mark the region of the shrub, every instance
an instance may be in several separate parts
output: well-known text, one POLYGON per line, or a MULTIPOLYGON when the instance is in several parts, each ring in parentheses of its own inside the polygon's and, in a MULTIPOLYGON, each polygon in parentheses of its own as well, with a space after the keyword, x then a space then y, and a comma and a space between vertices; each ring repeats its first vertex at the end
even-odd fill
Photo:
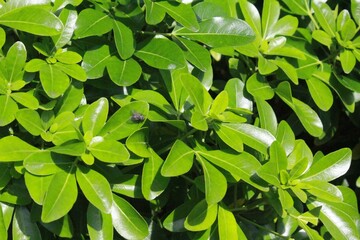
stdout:
POLYGON ((350 167, 353 147, 359 139, 349 139, 337 146, 338 138, 352 120, 356 125, 359 119, 356 107, 360 90, 358 63, 360 59, 360 3, 354 0, 349 3, 297 0, 233 1, 209 0, 187 3, 179 1, 83 0, 0 1, 0 46, 2 50, 0 65, 0 239, 7 239, 240 239, 360 239, 359 217, 356 194, 345 183, 355 184, 346 174, 350 167))

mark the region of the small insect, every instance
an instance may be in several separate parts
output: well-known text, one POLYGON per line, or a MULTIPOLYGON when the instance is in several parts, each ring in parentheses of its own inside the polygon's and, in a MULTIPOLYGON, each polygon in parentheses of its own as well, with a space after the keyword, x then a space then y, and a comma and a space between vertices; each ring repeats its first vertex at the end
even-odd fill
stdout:
POLYGON ((131 120, 134 122, 139 123, 144 121, 145 119, 145 117, 141 114, 142 113, 132 112, 131 120))

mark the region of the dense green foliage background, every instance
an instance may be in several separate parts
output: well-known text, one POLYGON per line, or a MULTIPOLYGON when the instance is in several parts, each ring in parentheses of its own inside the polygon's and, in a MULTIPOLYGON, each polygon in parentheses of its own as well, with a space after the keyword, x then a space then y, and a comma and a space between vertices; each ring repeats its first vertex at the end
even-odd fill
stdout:
POLYGON ((359 142, 360 46, 360 1, 269 0, 260 1, 232 0, 177 1, 173 0, 0 0, 0 239, 222 239, 360 239, 360 224, 358 200, 360 146, 359 142))

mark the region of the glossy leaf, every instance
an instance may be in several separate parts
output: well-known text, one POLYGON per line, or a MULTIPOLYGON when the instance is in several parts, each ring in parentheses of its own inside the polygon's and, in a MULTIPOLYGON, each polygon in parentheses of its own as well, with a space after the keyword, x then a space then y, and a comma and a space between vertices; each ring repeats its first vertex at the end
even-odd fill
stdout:
POLYGON ((172 232, 182 232, 186 231, 184 224, 187 216, 188 216, 190 212, 193 208, 195 204, 191 202, 193 201, 188 201, 177 207, 166 217, 163 223, 164 227, 168 230, 172 232))
POLYGON ((197 21, 196 16, 193 10, 192 9, 190 4, 186 4, 180 3, 173 1, 170 2, 164 1, 154 3, 156 4, 162 8, 162 9, 179 23, 185 27, 192 30, 193 31, 198 31, 199 29, 199 25, 197 21))
POLYGON ((320 80, 316 78, 309 78, 306 82, 310 93, 317 106, 322 110, 324 111, 328 111, 331 107, 333 104, 333 96, 328 86, 320 80))
POLYGON ((106 214, 102 212, 91 204, 89 204, 87 211, 86 217, 87 219, 87 228, 89 232, 90 239, 98 239, 100 240, 113 239, 113 229, 111 216, 110 214, 106 214))
POLYGON ((110 185, 104 176, 93 170, 87 167, 79 165, 76 171, 76 178, 80 188, 85 196, 91 204, 104 213, 110 213, 111 208, 113 199, 112 198, 112 194, 111 190, 110 185))
POLYGON ((160 109, 166 113, 171 114, 176 114, 176 110, 173 107, 161 93, 151 90, 139 90, 141 91, 137 91, 132 97, 137 100, 139 101, 143 101, 155 106, 160 109))
POLYGON ((181 43, 182 48, 183 47, 185 58, 195 66, 201 70, 201 71, 205 72, 210 69, 211 63, 211 59, 209 51, 205 48, 197 43, 193 41, 188 40, 180 37, 176 39, 181 43))
POLYGON ((222 173, 206 160, 202 159, 201 157, 197 156, 197 160, 201 163, 204 173, 205 185, 205 194, 206 202, 210 205, 214 204, 222 200, 223 196, 224 197, 227 190, 227 184, 226 179, 222 173))
POLYGON ((104 136, 104 138, 118 140, 122 139, 130 135, 135 131, 141 128, 144 122, 147 117, 149 109, 149 105, 145 102, 141 101, 136 101, 128 104, 124 106, 114 113, 109 119, 105 125, 102 129, 99 134, 100 136, 104 136), (144 121, 134 121, 131 116, 135 113, 140 114, 144 117, 144 121))
POLYGON ((253 103, 250 100, 246 95, 245 89, 245 85, 241 80, 236 78, 231 78, 233 79, 228 80, 226 84, 225 89, 228 93, 229 101, 229 107, 246 109, 251 111, 253 106, 252 107, 253 103))
POLYGON ((70 82, 68 75, 67 75, 59 69, 53 65, 47 64, 48 65, 43 65, 40 70, 40 80, 45 91, 48 96, 52 98, 56 98, 63 94, 69 86, 70 82))
POLYGON ((151 150, 151 156, 144 162, 141 182, 142 180, 142 192, 146 200, 152 200, 159 196, 166 188, 169 182, 169 178, 165 177, 162 176, 160 172, 162 167, 163 161, 155 152, 151 150))
POLYGON ((214 18, 202 21, 199 25, 200 25, 199 31, 192 31, 186 28, 182 28, 172 33, 178 36, 184 36, 196 41, 199 41, 211 47, 231 47, 248 44, 253 41, 255 36, 253 31, 248 24, 244 21, 239 19, 235 19, 223 17, 214 17, 214 18))
POLYGON ((132 85, 139 80, 140 77, 142 72, 142 69, 138 62, 131 58, 127 60, 123 61, 115 57, 112 57, 108 62, 106 67, 110 77, 112 81, 116 84, 120 86, 128 86, 132 85))
POLYGON ((140 214, 136 210, 133 206, 122 198, 117 196, 118 195, 113 195, 113 203, 111 211, 111 215, 114 228, 120 235, 126 239, 142 239, 146 238, 149 233, 148 230, 148 226, 146 222, 140 214))
POLYGON ((30 109, 38 109, 40 104, 39 103, 38 99, 32 94, 34 93, 26 92, 15 92, 11 94, 11 98, 14 100, 18 103, 30 109))
POLYGON ((41 217, 42 221, 46 223, 51 222, 60 218, 67 214, 71 209, 76 200, 78 192, 76 183, 75 174, 71 170, 68 172, 60 171, 54 175, 50 183, 49 188, 44 200, 43 211, 42 209, 41 217))
POLYGON ((246 152, 240 153, 235 153, 218 150, 213 150, 211 151, 199 151, 198 153, 207 160, 213 164, 229 172, 233 178, 237 181, 242 180, 251 185, 263 191, 267 191, 267 188, 264 187, 257 182, 253 180, 253 178, 256 172, 261 166, 258 160, 250 154, 246 152))
POLYGON ((151 156, 151 152, 149 148, 148 140, 147 140, 149 132, 147 128, 143 128, 136 131, 127 138, 126 142, 126 146, 127 148, 138 156, 143 157, 149 157, 151 156))
POLYGON ((7 136, 0 139, 0 151, 1 153, 0 158, 0 162, 6 162, 21 161, 33 153, 37 152, 40 150, 15 136, 7 136))
POLYGON ((26 186, 32 199, 34 200, 34 202, 40 205, 43 205, 44 198, 46 193, 48 190, 51 181, 53 176, 52 175, 44 176, 40 176, 32 175, 31 173, 25 172, 24 177, 26 186))
POLYGON ((134 174, 124 174, 120 177, 117 177, 117 181, 116 183, 112 185, 112 190, 114 193, 118 193, 132 198, 144 198, 141 191, 141 176, 134 174))
POLYGON ((327 181, 331 181, 346 173, 350 166, 351 158, 351 150, 347 148, 344 148, 328 154, 317 161, 312 165, 308 172, 305 173, 300 179, 307 181, 316 180, 327 181))
POLYGON ((301 188, 306 190, 306 191, 319 199, 320 199, 332 202, 341 202, 343 201, 343 197, 341 191, 335 186, 329 183, 322 181, 317 180, 313 180, 313 181, 300 182, 297 186, 301 188))
POLYGON ((106 121, 108 113, 109 104, 106 98, 100 98, 95 102, 90 105, 85 112, 83 117, 82 126, 84 133, 90 132, 95 137, 104 125, 106 121))
POLYGON ((277 131, 277 118, 273 109, 270 104, 269 104, 264 100, 257 98, 255 98, 255 101, 257 105, 258 113, 259 115, 261 128, 268 130, 274 137, 277 131))
POLYGON ((189 214, 186 218, 184 225, 187 230, 194 231, 200 231, 205 230, 211 227, 211 225, 215 222, 217 215, 218 209, 218 205, 216 204, 209 204, 203 199, 195 205, 189 214))
POLYGON ((359 2, 355 0, 351 0, 351 10, 352 16, 358 25, 360 24, 360 6, 359 2))
POLYGON ((353 53, 349 50, 345 49, 340 54, 340 61, 343 71, 348 74, 349 73, 354 69, 356 63, 356 59, 353 53))
POLYGON ((130 28, 129 28, 121 22, 116 20, 112 20, 113 25, 114 37, 117 50, 119 54, 122 59, 127 59, 132 56, 135 51, 133 34, 130 28))
POLYGON ((165 38, 153 38, 148 41, 139 49, 135 52, 135 56, 139 58, 143 61, 150 66, 160 69, 166 69, 171 70, 185 67, 185 58, 183 53, 179 46, 165 38))
POLYGON ((273 98, 274 94, 274 92, 272 88, 271 88, 269 84, 263 76, 259 74, 253 74, 247 81, 246 87, 249 93, 253 95, 253 96, 261 99, 266 100, 273 98))
POLYGON ((74 10, 72 10, 65 8, 60 12, 59 18, 63 24, 63 28, 59 35, 52 36, 52 39, 56 48, 58 49, 64 46, 70 41, 76 26, 76 23, 78 16, 77 12, 74 10))
POLYGON ((84 38, 84 37, 101 35, 108 32, 112 29, 112 22, 108 15, 90 8, 81 11, 76 22, 76 28, 74 34, 75 32, 76 37, 80 38, 84 38))
POLYGON ((41 236, 40 231, 37 225, 34 221, 32 221, 29 210, 25 207, 20 206, 16 208, 12 227, 12 235, 13 239, 41 239, 41 236))
POLYGON ((218 210, 218 221, 219 235, 221 240, 232 239, 238 239, 237 228, 237 223, 235 218, 232 212, 227 209, 220 204, 218 210))
POLYGON ((60 155, 61 154, 52 153, 49 151, 40 151, 32 154, 25 158, 23 164, 26 170, 31 173, 35 175, 45 176, 54 174, 60 171, 65 169, 69 169, 73 163, 74 159, 72 157, 60 155))
POLYGON ((29 109, 22 109, 16 113, 16 118, 19 123, 29 132, 33 135, 36 136, 40 135, 44 130, 42 126, 41 120, 39 115, 36 111, 29 109))
POLYGON ((163 176, 170 177, 178 176, 187 173, 191 168, 193 164, 193 158, 194 154, 193 150, 182 141, 177 139, 171 148, 171 149, 161 169, 161 173, 163 176))
POLYGON ((84 55, 82 65, 81 63, 82 68, 86 71, 88 79, 94 79, 102 77, 104 73, 105 68, 108 62, 111 57, 109 47, 110 46, 104 45, 97 47, 93 49, 88 50, 84 55))
POLYGON ((264 3, 261 20, 263 32, 263 36, 267 37, 271 37, 273 29, 278 22, 279 24, 278 20, 280 15, 280 5, 278 1, 274 0, 266 0, 268 1, 264 1, 264 3))
POLYGON ((257 9, 251 2, 244 0, 240 0, 239 2, 241 10, 247 23, 251 26, 255 33, 257 38, 259 38, 262 36, 262 32, 261 21, 260 15, 257 9))
POLYGON ((95 137, 90 144, 87 149, 98 159, 103 162, 112 163, 118 163, 123 162, 129 159, 130 155, 128 151, 122 143, 111 139, 104 139, 101 137, 95 137))
POLYGON ((86 81, 87 77, 85 70, 80 66, 76 64, 66 64, 59 62, 53 65, 57 67, 56 68, 60 70, 69 76, 73 78, 82 82, 86 81))
POLYGON ((145 18, 146 22, 147 23, 151 25, 155 25, 161 22, 164 18, 166 14, 165 10, 158 5, 157 3, 150 0, 144 0, 146 12, 145 18))
POLYGON ((52 13, 42 8, 35 6, 27 6, 25 7, 15 8, 11 10, 4 13, 0 14, 0 24, 23 31, 42 36, 48 36, 57 35, 62 31, 63 25, 61 21, 52 13))
POLYGON ((273 135, 271 135, 268 131, 254 126, 249 124, 243 123, 237 124, 239 123, 221 123, 220 126, 227 131, 232 134, 234 134, 235 139, 237 138, 242 140, 244 144, 245 144, 255 149, 264 154, 267 154, 267 150, 275 139, 273 135))
POLYGON ((184 88, 188 93, 196 109, 204 116, 205 116, 208 111, 212 101, 212 99, 210 95, 205 88, 197 78, 189 74, 183 74, 181 77, 181 81, 182 85, 184 88))
POLYGON ((328 5, 324 3, 318 3, 318 4, 313 2, 312 5, 316 18, 323 29, 329 34, 333 37, 335 36, 336 26, 335 21, 335 17, 332 11, 328 5))
POLYGON ((18 106, 14 100, 8 95, 0 95, 0 126, 4 126, 10 123, 15 119, 15 115, 18 110, 18 106))

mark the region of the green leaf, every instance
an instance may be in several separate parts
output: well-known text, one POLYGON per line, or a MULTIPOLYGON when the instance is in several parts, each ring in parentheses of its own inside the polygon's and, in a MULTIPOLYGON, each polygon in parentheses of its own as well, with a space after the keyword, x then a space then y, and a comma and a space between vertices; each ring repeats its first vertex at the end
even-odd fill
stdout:
POLYGON ((148 229, 148 225, 141 215, 137 212, 135 208, 122 198, 118 197, 117 195, 113 195, 113 205, 111 210, 111 214, 113 225, 115 229, 120 235, 126 239, 143 239, 147 237, 149 233, 148 229))
POLYGON ((351 72, 354 68, 356 64, 356 59, 354 55, 351 50, 344 49, 344 50, 340 52, 340 61, 343 71, 347 74, 351 72))
POLYGON ((246 84, 246 88, 250 94, 252 94, 254 97, 259 98, 264 100, 268 100, 273 98, 274 96, 274 91, 271 87, 267 81, 262 75, 255 73, 247 80, 246 84))
MULTIPOLYGON (((269 60, 264 57, 262 56, 264 55, 259 54, 258 57, 258 63, 259 73, 262 75, 268 75, 274 72, 278 69, 278 66, 276 64, 269 60)), ((277 55, 282 55, 280 54, 274 54, 277 55)))
POLYGON ((205 116, 199 111, 194 111, 191 116, 191 120, 190 122, 192 126, 193 127, 198 130, 203 131, 207 131, 208 129, 208 124, 206 120, 206 116, 205 116))
POLYGON ((222 240, 234 239, 238 239, 237 228, 238 227, 237 222, 233 214, 233 213, 223 206, 223 204, 220 204, 218 210, 218 217, 219 239, 222 240))
POLYGON ((11 83, 20 80, 22 80, 22 77, 23 73, 22 72, 25 65, 25 62, 27 57, 27 53, 25 45, 21 42, 17 40, 10 48, 7 53, 5 62, 5 66, 6 80, 11 83))
POLYGON ((166 188, 169 182, 169 178, 165 177, 162 176, 160 172, 162 167, 163 161, 155 152, 151 150, 151 156, 147 159, 145 161, 143 166, 142 175, 142 185, 141 189, 144 196, 146 200, 152 200, 159 196, 166 188))
POLYGON ((10 123, 15 119, 15 115, 18 110, 18 107, 15 101, 8 95, 0 95, 0 126, 4 126, 10 123))
POLYGON ((102 240, 113 239, 113 229, 111 216, 110 214, 106 214, 102 212, 101 211, 91 204, 89 204, 87 211, 86 217, 87 219, 86 224, 87 222, 87 228, 89 233, 90 239, 95 239, 102 240))
MULTIPOLYGON (((11 170, 10 166, 6 163, 1 163, 0 166, 1 173, 0 174, 0 190, 4 189, 11 179, 12 175, 11 177, 10 169, 11 170)), ((0 235, 1 237, 1 233, 0 235)))
POLYGON ((43 65, 40 70, 40 80, 45 92, 48 96, 52 98, 56 98, 63 94, 65 92, 68 87, 70 83, 70 81, 69 77, 58 68, 54 65, 46 64, 48 65, 43 65))
POLYGON ((28 32, 35 35, 46 36, 58 35, 61 31, 63 27, 62 23, 54 14, 49 11, 37 6, 26 6, 24 7, 14 8, 1 14, 0 15, 0 24, 16 29, 23 31, 28 32))
POLYGON ((21 161, 33 153, 38 152, 39 150, 21 139, 15 136, 7 136, 0 139, 0 162, 6 162, 21 161))
POLYGON ((5 43, 6 39, 6 33, 4 29, 0 27, 0 48, 2 48, 5 43))
POLYGON ((205 48, 197 43, 193 41, 185 39, 186 38, 177 37, 179 38, 175 38, 180 42, 184 52, 185 58, 196 67, 200 69, 201 71, 205 72, 210 69, 211 63, 211 59, 209 51, 205 48))
POLYGON ((245 88, 244 85, 245 85, 241 80, 236 78, 231 78, 233 79, 228 80, 225 86, 225 90, 228 92, 229 102, 229 107, 236 108, 241 108, 245 109, 252 110, 252 103, 246 96, 245 88))
POLYGON ((271 32, 267 35, 267 39, 268 38, 274 37, 278 35, 292 36, 296 31, 298 27, 298 18, 297 18, 294 16, 287 15, 278 20, 276 22, 271 29, 271 32))
POLYGON ((39 114, 35 110, 27 109, 20 109, 16 114, 16 118, 19 123, 30 133, 35 136, 39 136, 44 130, 42 126, 42 123, 39 114))
POLYGON ((197 21, 196 16, 190 4, 185 4, 174 1, 162 1, 158 2, 154 2, 159 6, 176 21, 185 27, 192 30, 193 31, 198 31, 199 29, 199 25, 197 21))
POLYGON ((188 93, 196 109, 204 116, 206 115, 212 102, 212 99, 210 95, 205 88, 197 78, 190 74, 185 74, 181 75, 181 82, 183 87, 188 93))
POLYGON ((12 235, 13 239, 41 239, 41 234, 39 229, 37 225, 34 221, 32 221, 29 210, 25 207, 21 206, 18 206, 15 210, 15 211, 12 228, 12 235))
POLYGON ((5 224, 4 216, 2 215, 4 215, 0 204, 0 237, 4 239, 8 239, 8 230, 5 224))
POLYGON ((231 140, 236 139, 236 141, 242 140, 243 143, 255 149, 264 154, 267 154, 267 150, 275 139, 273 135, 268 131, 249 124, 243 123, 222 123, 217 125, 222 129, 232 135, 231 140))
POLYGON ((228 106, 228 93, 225 91, 221 91, 216 97, 213 102, 212 104, 209 112, 210 116, 214 116, 215 118, 219 115, 225 111, 228 106))
POLYGON ((239 2, 242 13, 244 16, 245 20, 251 27, 254 31, 256 35, 257 38, 261 38, 262 34, 261 21, 260 15, 256 7, 250 2, 246 0, 240 0, 239 2))
POLYGON ((76 201, 78 192, 76 182, 75 175, 72 168, 69 172, 60 171, 54 175, 50 183, 48 191, 45 196, 43 208, 41 215, 41 220, 46 223, 48 223, 58 219, 66 215, 71 209, 76 201))
POLYGON ((185 58, 183 53, 179 46, 175 43, 165 38, 158 38, 156 37, 144 43, 142 47, 135 52, 135 56, 139 58, 149 65, 155 68, 173 70, 173 69, 182 68, 186 66, 185 62, 185 58))
POLYGON ((141 75, 142 71, 142 69, 138 62, 131 58, 127 60, 123 61, 119 59, 116 57, 112 57, 107 63, 106 67, 109 74, 110 78, 113 82, 119 86, 130 86, 137 82, 139 79, 141 75))
POLYGON ((11 97, 17 102, 26 107, 30 109, 38 109, 39 107, 39 102, 37 98, 30 92, 14 92, 16 93, 11 93, 11 97))
POLYGON ((305 181, 303 181, 296 185, 305 190, 309 193, 316 197, 320 200, 324 200, 332 202, 341 202, 343 201, 343 197, 341 191, 335 186, 329 183, 322 181, 317 180, 314 180, 310 181, 303 182, 305 181))
POLYGON ((78 82, 73 82, 66 91, 61 97, 57 99, 57 104, 55 108, 56 112, 60 113, 65 112, 67 111, 72 112, 79 106, 83 96, 84 90, 82 84, 78 82))
POLYGON ((76 143, 70 143, 52 147, 52 148, 47 149, 49 150, 56 153, 73 156, 80 156, 85 152, 86 148, 86 146, 84 142, 78 142, 76 143))
POLYGON ((92 49, 85 52, 81 66, 86 72, 87 74, 87 78, 90 79, 96 79, 102 77, 104 74, 105 67, 106 67, 108 62, 111 57, 109 47, 108 45, 102 45, 92 49))
POLYGON ((91 136, 96 136, 105 124, 107 118, 109 105, 107 99, 103 97, 101 98, 91 104, 86 110, 83 117, 82 124, 83 132, 85 133, 89 132, 93 135, 91 136))
POLYGON ((272 34, 273 29, 278 22, 278 21, 280 14, 280 5, 278 1, 274 0, 266 0, 268 1, 264 1, 264 5, 263 7, 261 19, 263 32, 264 39, 272 38, 271 37, 275 34, 272 34))
POLYGON ((213 164, 229 172, 233 178, 237 181, 242 180, 251 185, 263 191, 267 191, 267 189, 255 181, 254 182, 253 178, 256 172, 261 166, 258 160, 250 154, 246 152, 240 153, 235 153, 229 152, 222 150, 218 150, 206 151, 202 150, 197 152, 207 160, 213 164))
POLYGON ((98 159, 103 162, 110 163, 118 163, 123 162, 129 159, 130 155, 128 151, 124 145, 122 143, 115 140, 109 139, 105 139, 101 137, 94 137, 87 149, 98 159))
POLYGON ((333 12, 327 4, 322 2, 318 3, 312 2, 312 8, 314 11, 315 16, 318 21, 320 25, 325 31, 326 32, 333 37, 335 37, 336 28, 335 17, 333 12))
POLYGON ((49 151, 44 150, 42 151, 36 152, 32 154, 25 158, 23 164, 26 170, 31 173, 35 175, 45 176, 54 174, 62 170, 67 169, 73 164, 74 160, 74 158, 54 153, 52 153, 49 151))
POLYGON ((54 43, 55 49, 59 49, 66 45, 71 39, 76 26, 76 22, 78 17, 77 11, 65 8, 61 10, 59 17, 59 18, 63 24, 63 26, 62 30, 59 35, 52 36, 52 39, 54 43))
POLYGON ((292 152, 291 153, 288 157, 288 169, 292 169, 299 161, 304 161, 304 159, 305 158, 308 160, 305 160, 308 164, 307 169, 312 164, 313 160, 313 155, 311 150, 307 145, 305 141, 301 139, 294 141, 294 147, 292 152))
POLYGON ((72 222, 70 217, 68 216, 70 215, 65 215, 65 216, 59 219, 49 223, 40 222, 46 229, 59 236, 60 237, 67 238, 71 238, 73 237, 73 233, 74 231, 72 222))
POLYGON ((186 230, 184 225, 186 218, 192 209, 193 209, 194 205, 193 201, 188 201, 183 204, 175 208, 165 219, 163 223, 165 229, 169 230, 171 232, 185 232, 186 230))
POLYGON ((119 140, 124 138, 130 135, 135 131, 141 128, 144 122, 147 117, 149 109, 149 105, 145 102, 141 101, 134 101, 124 106, 115 112, 110 118, 102 129, 99 134, 100 136, 104 136, 104 138, 109 139, 119 140), (135 113, 140 114, 144 117, 144 121, 133 121, 131 116, 135 113))
POLYGON ((126 140, 126 146, 127 148, 138 156, 143 157, 150 157, 151 155, 151 151, 149 150, 149 146, 147 138, 148 138, 149 133, 149 129, 147 128, 143 128, 136 131, 129 136, 126 140))
POLYGON ((43 205, 44 198, 46 193, 48 190, 51 181, 53 176, 51 175, 44 176, 40 176, 32 175, 31 173, 25 172, 24 177, 26 186, 32 199, 33 199, 36 204, 43 205))
POLYGON ((287 62, 286 60, 282 59, 276 59, 274 60, 270 60, 274 63, 280 68, 293 83, 297 85, 298 83, 298 77, 297 72, 294 66, 287 62))
POLYGON ((133 34, 130 28, 129 28, 121 22, 116 20, 112 20, 113 25, 114 37, 115 42, 117 50, 119 54, 122 59, 127 59, 131 57, 135 51, 133 34))
POLYGON ((324 111, 328 111, 331 107, 333 104, 333 96, 331 91, 327 85, 323 82, 316 78, 312 77, 308 79, 307 78, 306 82, 310 93, 312 98, 316 104, 320 109, 324 111))
POLYGON ((78 165, 76 172, 76 179, 79 186, 85 196, 91 204, 104 213, 110 213, 113 200, 110 185, 104 176, 97 172, 87 167, 80 165, 78 165))
POLYGON ((351 0, 351 12, 352 16, 358 25, 360 24, 360 4, 359 2, 355 0, 351 0))
POLYGON ((214 204, 222 200, 226 193, 227 189, 227 184, 226 179, 222 173, 206 160, 202 159, 199 155, 197 155, 197 159, 201 164, 204 172, 205 186, 205 194, 206 202, 210 205, 214 204))
POLYGON ((336 202, 336 203, 324 201, 313 201, 308 204, 309 209, 312 209, 316 207, 320 207, 320 213, 319 218, 326 228, 330 233, 334 239, 344 240, 349 239, 356 239, 360 238, 357 225, 354 219, 354 214, 352 214, 356 209, 345 203, 340 203, 336 202))
POLYGON ((224 17, 214 17, 214 18, 202 21, 199 25, 200 25, 200 29, 197 31, 192 31, 186 28, 181 28, 173 32, 174 35, 187 37, 192 40, 199 41, 211 47, 233 47, 247 44, 253 41, 255 37, 254 33, 250 26, 243 20, 224 17))
POLYGON ((204 2, 200 2, 196 4, 193 8, 198 18, 199 18, 202 20, 209 19, 215 17, 225 17, 229 16, 228 12, 217 2, 211 2, 208 1, 204 2))
POLYGON ((341 36, 343 41, 349 41, 353 39, 357 32, 356 26, 354 21, 352 19, 348 19, 345 23, 341 28, 341 36))
POLYGON ((81 11, 76 22, 76 28, 74 32, 76 37, 78 38, 82 38, 92 36, 100 36, 108 32, 112 29, 112 21, 110 17, 104 13, 90 8, 88 8, 81 11))
POLYGON ((277 131, 277 118, 273 109, 270 104, 269 104, 264 100, 259 98, 255 98, 255 100, 257 107, 258 112, 260 121, 260 125, 262 129, 268 130, 274 137, 277 131))
POLYGON ((87 77, 85 70, 79 65, 75 64, 64 64, 60 62, 58 62, 54 64, 55 67, 71 77, 82 82, 86 81, 87 77))
POLYGON ((333 42, 332 43, 332 38, 329 34, 322 30, 314 30, 312 33, 312 35, 313 39, 314 39, 320 43, 330 48, 333 42))
POLYGON ((133 198, 144 198, 142 194, 141 187, 141 178, 139 175, 135 174, 124 174, 119 177, 117 175, 117 182, 114 184, 112 184, 112 190, 113 192, 133 198))
POLYGON ((171 148, 171 149, 161 169, 161 173, 163 176, 170 177, 179 176, 188 172, 191 168, 193 164, 193 161, 194 151, 182 141, 177 139, 171 148))
POLYGON ((323 157, 314 163, 311 167, 301 178, 304 181, 320 180, 323 181, 331 181, 345 174, 350 167, 351 159, 351 150, 348 148, 342 148, 323 157))
POLYGON ((287 170, 288 160, 284 149, 278 141, 275 141, 271 144, 269 153, 270 157, 269 162, 275 163, 276 168, 273 170, 280 174, 281 170, 287 170))
POLYGON ((218 205, 216 204, 210 204, 204 199, 203 199, 195 205, 187 217, 184 223, 185 228, 190 231, 200 231, 205 230, 211 227, 211 226, 215 221, 217 216, 218 210, 218 205))
POLYGON ((165 10, 159 6, 156 2, 154 2, 151 0, 145 0, 145 7, 146 11, 145 20, 147 24, 152 25, 156 25, 161 22, 164 18, 166 14, 165 10))
POLYGON ((139 101, 143 101, 155 106, 165 112, 171 115, 177 114, 176 110, 173 107, 162 94, 153 90, 140 90, 135 92, 132 96, 135 99, 139 101))

